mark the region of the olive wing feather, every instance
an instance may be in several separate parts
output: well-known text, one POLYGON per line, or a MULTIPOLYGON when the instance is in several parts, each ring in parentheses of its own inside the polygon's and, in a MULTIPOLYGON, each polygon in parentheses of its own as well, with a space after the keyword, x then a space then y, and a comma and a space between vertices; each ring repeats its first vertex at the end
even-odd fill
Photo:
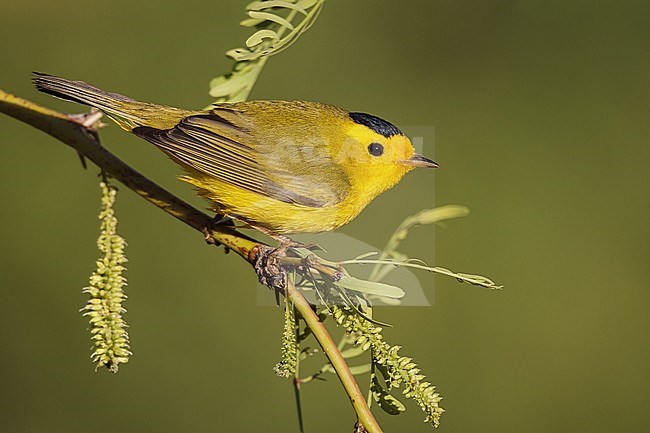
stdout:
POLYGON ((325 147, 306 141, 290 140, 277 129, 268 137, 257 137, 250 132, 251 122, 242 114, 231 110, 215 110, 208 114, 200 114, 184 117, 174 128, 163 130, 142 126, 133 129, 133 133, 155 145, 173 158, 199 172, 231 185, 284 202, 311 207, 324 207, 337 204, 344 199, 349 189, 347 177, 343 170, 334 164, 325 147))

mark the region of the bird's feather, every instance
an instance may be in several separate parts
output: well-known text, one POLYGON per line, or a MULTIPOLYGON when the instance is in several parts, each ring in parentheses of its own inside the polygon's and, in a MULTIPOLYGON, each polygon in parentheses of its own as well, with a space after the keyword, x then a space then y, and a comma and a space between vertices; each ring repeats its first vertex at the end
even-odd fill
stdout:
POLYGON ((174 128, 162 130, 144 126, 134 128, 132 132, 155 145, 175 159, 192 169, 225 183, 281 201, 309 207, 323 207, 335 205, 344 199, 348 191, 341 184, 334 185, 328 179, 346 179, 345 172, 339 173, 335 176, 321 176, 336 168, 327 152, 327 147, 311 142, 307 136, 293 139, 283 135, 282 142, 268 134, 264 137, 257 137, 251 133, 252 120, 244 113, 235 111, 227 105, 222 108, 214 108, 210 113, 193 115, 183 118, 174 128), (290 147, 287 152, 278 152, 278 146, 290 147), (313 158, 316 152, 320 158, 313 158))

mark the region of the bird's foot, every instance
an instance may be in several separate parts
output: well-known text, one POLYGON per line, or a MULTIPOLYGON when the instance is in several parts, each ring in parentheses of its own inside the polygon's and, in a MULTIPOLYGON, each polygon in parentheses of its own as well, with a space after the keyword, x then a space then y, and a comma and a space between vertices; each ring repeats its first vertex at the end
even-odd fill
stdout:
POLYGON ((85 128, 96 131, 98 129, 107 125, 100 121, 103 116, 103 112, 95 108, 91 108, 90 112, 86 113, 74 114, 69 114, 68 117, 74 121, 84 126, 85 128))
POLYGON ((285 256, 289 246, 282 244, 275 248, 261 244, 256 247, 258 249, 254 265, 260 283, 276 290, 284 291, 286 285, 287 273, 279 261, 285 256))
POLYGON ((279 245, 275 248, 265 245, 257 245, 258 250, 254 266, 258 276, 260 283, 281 291, 285 290, 287 278, 287 273, 280 263, 281 259, 286 256, 289 250, 293 248, 302 248, 310 250, 317 249, 321 249, 318 245, 312 244, 304 244, 281 234, 275 233, 264 227, 250 226, 278 241, 279 245))
POLYGON ((279 242, 278 246, 274 248, 266 245, 258 245, 258 254, 254 266, 258 276, 260 283, 276 289, 284 290, 286 286, 287 273, 280 263, 282 258, 286 257, 289 250, 293 248, 303 248, 311 250, 313 248, 321 248, 315 245, 307 245, 296 241, 286 236, 277 234, 270 235, 279 242))

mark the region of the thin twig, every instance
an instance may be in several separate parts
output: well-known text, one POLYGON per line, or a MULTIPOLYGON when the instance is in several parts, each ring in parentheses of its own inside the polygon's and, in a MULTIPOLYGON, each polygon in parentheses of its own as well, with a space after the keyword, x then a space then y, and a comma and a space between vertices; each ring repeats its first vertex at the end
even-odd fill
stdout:
POLYGON ((335 370, 347 393, 360 421, 369 433, 378 433, 382 432, 381 428, 375 419, 370 410, 357 383, 339 349, 329 333, 300 290, 299 291, 289 279, 287 282, 286 294, 311 330, 335 370))

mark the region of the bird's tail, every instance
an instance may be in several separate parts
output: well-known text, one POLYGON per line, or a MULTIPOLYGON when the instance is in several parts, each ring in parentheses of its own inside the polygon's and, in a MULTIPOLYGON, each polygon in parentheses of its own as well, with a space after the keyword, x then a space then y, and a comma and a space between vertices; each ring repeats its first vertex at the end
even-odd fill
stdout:
POLYGON ((73 81, 47 74, 34 72, 32 78, 35 85, 38 90, 56 97, 94 107, 103 111, 123 128, 129 131, 138 126, 165 127, 166 125, 161 125, 161 114, 165 113, 172 117, 183 117, 183 111, 169 107, 141 102, 120 94, 107 92, 80 81, 73 81))

